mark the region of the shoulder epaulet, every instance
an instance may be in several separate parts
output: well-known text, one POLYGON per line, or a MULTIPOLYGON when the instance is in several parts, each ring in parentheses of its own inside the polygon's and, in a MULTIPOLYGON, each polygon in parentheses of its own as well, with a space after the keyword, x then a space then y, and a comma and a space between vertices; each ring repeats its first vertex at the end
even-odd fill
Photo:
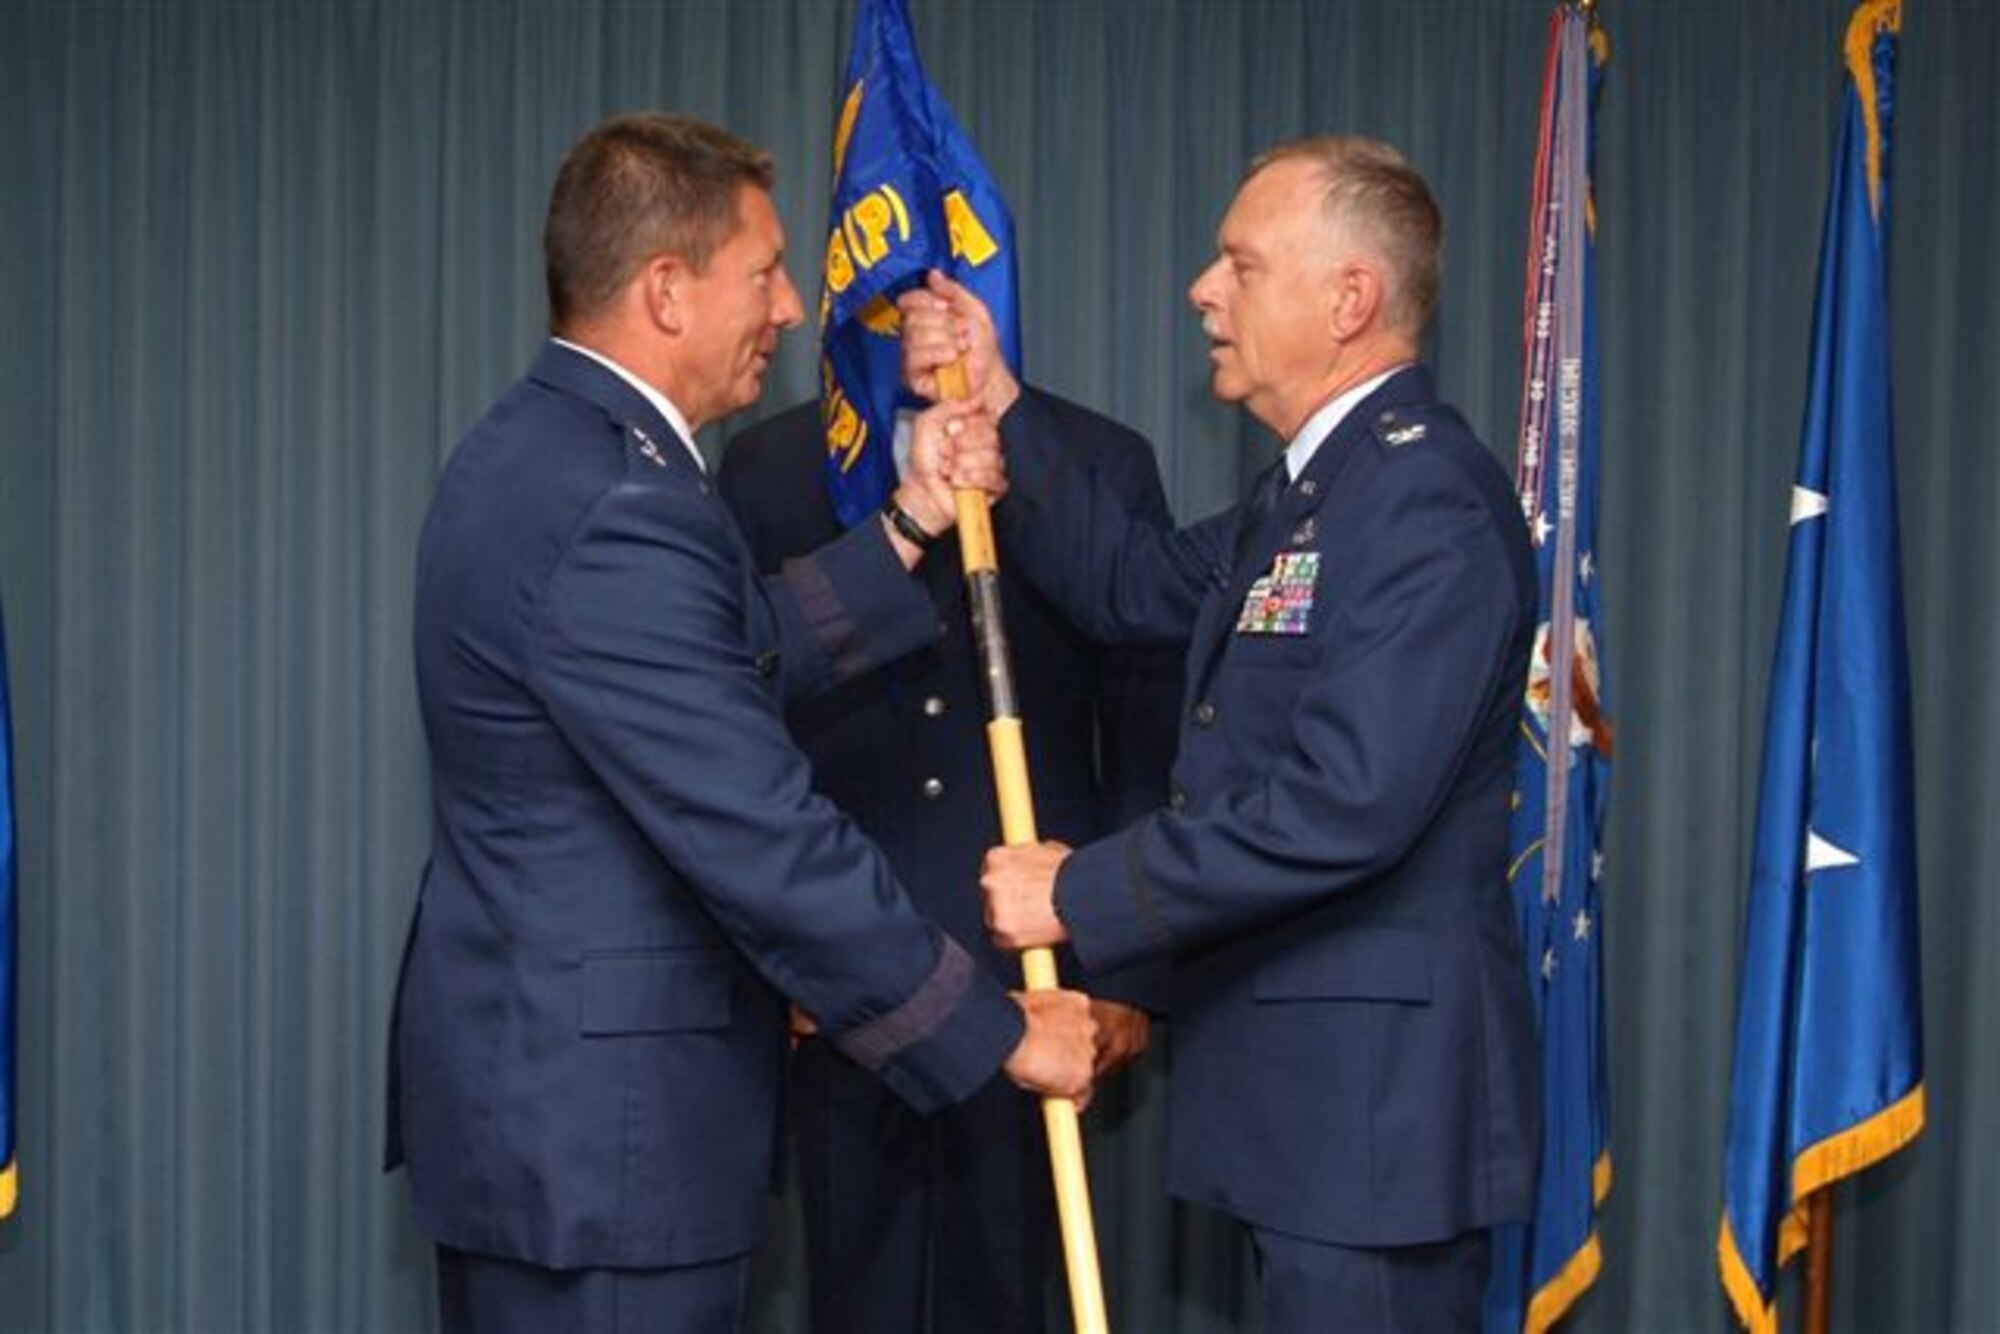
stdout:
POLYGON ((628 422, 619 423, 624 443, 628 470, 666 469, 669 465, 663 447, 643 428, 628 422))
POLYGON ((1429 435, 1430 427, 1423 409, 1395 408, 1381 411, 1371 424, 1371 432, 1386 449, 1400 449, 1424 440, 1429 435))

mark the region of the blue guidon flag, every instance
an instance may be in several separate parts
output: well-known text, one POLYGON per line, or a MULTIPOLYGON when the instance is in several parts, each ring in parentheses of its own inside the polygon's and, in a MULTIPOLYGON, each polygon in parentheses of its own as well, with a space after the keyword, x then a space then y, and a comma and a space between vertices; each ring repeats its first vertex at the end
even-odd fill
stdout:
POLYGON ((1740 983, 1718 1255, 1722 1284, 1745 1327, 1775 1334, 1778 1272, 1806 1243, 1806 1204, 1815 1193, 1897 1151, 1920 1133, 1924 1118, 1910 715, 1894 468, 1886 280, 1893 69, 1901 0, 1862 0, 1846 32, 1842 124, 1824 221, 1807 403, 1797 480, 1792 492, 1787 570, 1770 693, 1740 983))
POLYGON ((1018 374, 1021 363, 1013 221, 996 183, 920 66, 904 0, 860 0, 833 147, 833 184, 820 311, 822 346, 820 405, 827 446, 827 480, 839 519, 849 527, 877 511, 897 483, 892 442, 896 410, 902 399, 895 295, 921 282, 926 269, 939 268, 977 294, 992 313, 1006 360, 1018 374))
POLYGON ((1551 14, 1529 232, 1524 319, 1524 378, 1516 480, 1539 568, 1539 625, 1530 665, 1512 819, 1510 871, 1541 1040, 1544 1134, 1534 1218, 1496 1229, 1485 1317, 1488 1334, 1547 1330, 1596 1279, 1601 1262, 1597 1215, 1611 1182, 1603 1036, 1601 844, 1613 754, 1601 649, 1603 627, 1596 562, 1599 420, 1591 180, 1593 143, 1592 110, 1609 46, 1583 7, 1565 4, 1551 14))

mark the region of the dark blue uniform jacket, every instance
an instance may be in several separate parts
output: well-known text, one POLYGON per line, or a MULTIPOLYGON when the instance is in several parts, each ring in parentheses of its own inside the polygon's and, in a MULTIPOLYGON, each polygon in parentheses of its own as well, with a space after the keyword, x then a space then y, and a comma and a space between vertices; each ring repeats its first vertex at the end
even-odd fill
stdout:
POLYGON ((1432 1241, 1530 1212, 1538 1141, 1536 1038, 1505 866, 1513 763, 1536 598, 1530 543, 1504 471, 1416 367, 1395 375, 1347 416, 1267 513, 1249 503, 1169 536, 1130 522, 1068 454, 1043 405, 1026 395, 1002 423, 1015 490, 997 509, 1002 541, 1016 564, 1098 635, 1187 644, 1188 679, 1170 804, 1068 859, 1057 882, 1057 908, 1088 967, 1110 969, 1157 956, 1173 959, 1170 1188, 1254 1224, 1343 1245, 1379 1246, 1432 1241))
POLYGON ((765 580, 710 481, 645 397, 591 359, 552 344, 456 449, 441 477, 420 541, 415 608, 417 678, 432 767, 433 846, 402 969, 392 1044, 390 1162, 405 1156, 419 1217, 431 1237, 450 1246, 558 1267, 680 1265, 749 1250, 764 1210, 786 1041, 785 996, 814 1013, 841 1048, 920 1110, 945 1106, 985 1084, 1022 1032, 1019 1011, 959 946, 914 912, 878 850, 810 786, 809 766, 785 733, 781 706, 935 638, 935 611, 872 524, 765 580))

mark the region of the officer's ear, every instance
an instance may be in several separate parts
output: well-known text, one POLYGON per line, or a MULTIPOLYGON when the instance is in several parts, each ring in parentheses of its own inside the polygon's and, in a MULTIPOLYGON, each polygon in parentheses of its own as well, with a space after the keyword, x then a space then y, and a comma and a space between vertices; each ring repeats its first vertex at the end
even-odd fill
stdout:
POLYGON ((693 268, 680 256, 671 252, 660 252, 643 263, 635 280, 647 316, 657 328, 670 334, 680 334, 686 330, 690 313, 687 303, 690 281, 695 276, 693 268))
POLYGON ((1374 326, 1386 296, 1381 269, 1364 258, 1356 258, 1340 261, 1335 267, 1329 281, 1328 304, 1329 329, 1337 342, 1349 341, 1374 326))

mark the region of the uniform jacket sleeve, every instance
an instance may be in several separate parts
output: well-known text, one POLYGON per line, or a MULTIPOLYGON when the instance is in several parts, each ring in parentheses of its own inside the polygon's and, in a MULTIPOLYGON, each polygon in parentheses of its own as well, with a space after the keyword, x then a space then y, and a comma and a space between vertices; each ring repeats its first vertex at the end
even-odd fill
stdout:
POLYGON ((1026 390, 1000 423, 1012 488, 994 513, 1004 550, 1043 594, 1057 603, 1071 621, 1101 643, 1175 648, 1187 642, 1205 594, 1226 579, 1238 512, 1234 511, 1176 533, 1125 500, 1116 478, 1103 465, 1064 448, 1062 433, 1046 399, 1026 390))
MULTIPOLYGON (((1178 644, 1129 647, 1099 641, 1092 644, 1099 800, 1098 828, 1106 833, 1117 830, 1164 804, 1173 762, 1182 689, 1184 651, 1178 644)), ((1094 464, 1107 494, 1121 501, 1123 514, 1136 526, 1169 534, 1174 525, 1150 446, 1134 432, 1091 414, 1098 446, 1094 464)), ((1156 960, 1091 976, 1085 982, 1092 994, 1162 1015, 1168 1010, 1169 970, 1166 960, 1156 960)))
MULTIPOLYGON (((691 490, 627 484, 610 488, 582 521, 551 577, 531 671, 557 725, 645 836, 683 876, 723 931, 773 985, 815 1015, 844 1050, 920 1109, 959 1099, 989 1078, 1023 1031, 1018 1010, 957 946, 916 914, 877 851, 831 805, 810 792, 808 765, 784 732, 772 675, 793 693, 865 668, 874 660, 864 628, 879 613, 892 622, 902 576, 879 533, 860 531, 824 559, 794 565, 771 590, 759 584, 721 506, 691 490), (757 643, 776 643, 780 662, 774 665, 757 643)), ((921 594, 911 592, 909 611, 929 631, 932 621, 921 594)))

